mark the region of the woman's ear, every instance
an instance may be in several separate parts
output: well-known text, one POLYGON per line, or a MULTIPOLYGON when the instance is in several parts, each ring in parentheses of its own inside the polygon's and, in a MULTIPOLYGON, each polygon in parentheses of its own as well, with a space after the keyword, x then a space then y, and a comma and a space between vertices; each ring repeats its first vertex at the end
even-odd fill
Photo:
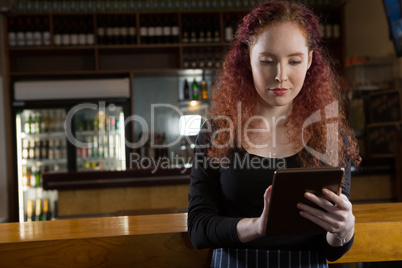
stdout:
POLYGON ((309 69, 312 63, 313 53, 313 51, 310 51, 308 55, 308 66, 307 71, 309 69))

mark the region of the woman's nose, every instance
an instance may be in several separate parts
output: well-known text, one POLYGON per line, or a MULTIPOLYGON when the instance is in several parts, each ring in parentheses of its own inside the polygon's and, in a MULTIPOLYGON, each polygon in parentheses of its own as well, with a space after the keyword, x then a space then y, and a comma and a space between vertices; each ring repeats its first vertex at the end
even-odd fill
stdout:
POLYGON ((284 69, 283 65, 282 65, 279 63, 277 63, 277 72, 275 77, 275 81, 277 81, 281 83, 282 82, 287 81, 287 77, 286 72, 284 69))

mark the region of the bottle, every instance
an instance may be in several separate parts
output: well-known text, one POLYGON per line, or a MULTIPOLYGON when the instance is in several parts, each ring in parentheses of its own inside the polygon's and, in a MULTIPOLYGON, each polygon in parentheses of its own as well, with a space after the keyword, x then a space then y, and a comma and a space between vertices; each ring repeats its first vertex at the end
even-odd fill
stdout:
POLYGON ((105 41, 106 35, 106 29, 104 24, 104 20, 103 20, 99 17, 98 16, 98 21, 97 36, 97 40, 98 44, 102 45, 106 43, 105 41))
POLYGON ((126 43, 132 44, 136 44, 137 42, 136 32, 136 28, 135 17, 133 16, 128 16, 131 18, 128 21, 128 42, 126 43))
POLYGON ((179 29, 178 25, 177 18, 176 16, 173 16, 173 18, 171 26, 171 43, 179 43, 179 29))
POLYGON ((86 36, 86 44, 89 45, 93 45, 94 43, 94 35, 93 22, 91 17, 87 19, 86 36))
POLYGON ((42 200, 39 198, 36 199, 35 210, 35 221, 41 221, 43 220, 42 205, 42 200))
POLYGON ((199 89, 198 82, 197 84, 195 77, 192 84, 192 98, 195 100, 199 99, 199 89))
POLYGON ((140 40, 141 44, 147 44, 148 42, 148 26, 146 18, 143 16, 141 16, 140 27, 140 40))
POLYGON ((233 36, 233 31, 231 19, 231 16, 228 12, 225 16, 225 40, 226 42, 230 42, 232 40, 233 36))
POLYGON ((35 167, 35 172, 33 172, 34 177, 35 181, 33 185, 33 186, 38 187, 42 186, 41 185, 41 172, 39 168, 37 167, 35 167))
POLYGON ((39 139, 37 137, 37 140, 36 138, 34 142, 35 146, 34 153, 34 157, 36 160, 40 160, 41 156, 40 158, 41 152, 41 143, 39 139))
POLYGON ((62 29, 59 18, 58 20, 56 17, 54 20, 54 37, 53 42, 54 40, 54 45, 59 46, 63 45, 62 44, 62 29))
POLYGON ((18 17, 17 23, 16 38, 16 45, 19 46, 26 46, 25 36, 26 28, 24 24, 24 21, 22 17, 18 17))
POLYGON ((28 222, 32 222, 34 220, 33 215, 33 200, 28 200, 27 203, 27 207, 26 211, 27 213, 27 217, 26 221, 28 222))
POLYGON ((32 19, 31 17, 27 17, 26 20, 26 25, 25 40, 26 46, 33 46, 34 44, 33 27, 32 19))
POLYGON ((121 30, 120 25, 121 21, 120 21, 118 16, 113 16, 112 19, 112 39, 112 44, 117 45, 121 44, 121 40, 120 39, 121 35, 120 28, 121 30))
POLYGON ((24 132, 27 134, 31 134, 31 131, 32 117, 30 113, 27 115, 25 115, 25 117, 24 132))
POLYGON ((129 42, 129 24, 126 16, 123 16, 121 21, 120 22, 120 28, 119 32, 120 34, 119 38, 120 44, 128 44, 129 42))
POLYGON ((213 24, 213 42, 218 43, 221 41, 219 25, 219 22, 217 17, 214 17, 213 24))
POLYGON ((50 46, 50 34, 49 21, 48 17, 45 16, 43 19, 43 22, 41 30, 42 42, 43 45, 46 46, 50 46))
POLYGON ((61 35, 61 44, 64 46, 69 46, 70 44, 70 27, 68 19, 65 17, 63 21, 62 27, 61 30, 62 34, 61 35))
POLYGON ((185 79, 184 82, 184 86, 183 90, 184 100, 189 100, 190 98, 190 90, 187 79, 185 79))
POLYGON ((70 37, 70 45, 75 46, 77 46, 79 43, 79 39, 78 41, 80 30, 78 26, 76 18, 75 17, 71 19, 70 25, 70 29, 69 33, 70 37))
POLYGON ((190 37, 190 43, 197 43, 197 23, 196 25, 194 18, 191 22, 190 37))
MULTIPOLYGON (((154 43, 158 43, 159 44, 164 42, 163 31, 164 30, 160 16, 158 16, 155 22, 155 36, 154 43)), ((169 29, 171 28, 169 27, 168 27, 169 29)))
POLYGON ((156 28, 155 21, 154 21, 152 16, 151 15, 148 19, 148 42, 146 42, 151 44, 156 43, 156 28))
POLYGON ((41 30, 41 22, 39 17, 35 17, 34 20, 33 34, 33 38, 34 42, 33 42, 35 46, 42 46, 43 44, 43 42, 41 30))
POLYGON ((17 40, 16 27, 14 19, 10 17, 8 21, 8 38, 9 46, 12 47, 16 46, 17 44, 17 40))
POLYGON ((169 18, 166 14, 164 17, 163 28, 163 43, 173 43, 172 28, 169 18))
POLYGON ((22 159, 28 159, 29 157, 29 140, 26 139, 22 139, 22 159))
POLYGON ((107 23, 105 27, 105 34, 106 32, 105 40, 105 44, 109 45, 112 44, 113 44, 114 39, 113 28, 114 30, 113 23, 113 22, 110 16, 106 19, 107 23))
POLYGON ((87 32, 87 28, 88 26, 84 23, 84 19, 81 17, 79 21, 78 34, 78 44, 81 45, 87 45, 87 40, 86 36, 87 32))
POLYGON ((203 78, 201 84, 201 95, 203 100, 209 99, 208 98, 208 88, 206 80, 205 82, 205 77, 203 74, 203 78))
POLYGON ((51 220, 52 216, 51 213, 52 215, 49 204, 49 199, 44 199, 43 202, 43 217, 42 217, 44 221, 46 221, 51 220))

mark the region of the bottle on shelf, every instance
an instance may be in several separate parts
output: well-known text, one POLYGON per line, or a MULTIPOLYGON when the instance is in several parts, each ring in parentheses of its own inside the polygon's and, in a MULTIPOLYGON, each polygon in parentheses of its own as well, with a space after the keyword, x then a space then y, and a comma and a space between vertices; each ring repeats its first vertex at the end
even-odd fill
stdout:
POLYGON ((34 44, 34 36, 33 27, 32 18, 30 17, 26 17, 26 25, 25 40, 26 46, 33 46, 34 44))
POLYGON ((190 98, 190 89, 187 79, 185 79, 184 82, 184 86, 183 90, 184 100, 189 100, 190 98))
POLYGON ((62 44, 62 26, 60 20, 58 18, 54 18, 54 29, 53 42, 55 46, 61 46, 62 44))
POLYGON ((84 23, 84 18, 80 17, 79 21, 78 30, 78 42, 76 42, 80 45, 87 45, 87 39, 86 35, 87 33, 87 29, 88 25, 84 23))
POLYGON ((33 200, 28 200, 27 203, 27 207, 26 211, 27 217, 26 221, 29 222, 35 221, 34 220, 34 216, 33 218, 34 209, 33 200))
POLYGON ((136 44, 137 42, 137 36, 136 27, 135 16, 129 16, 129 19, 127 21, 128 25, 128 38, 127 43, 130 44, 136 44))
POLYGON ((122 16, 119 25, 119 44, 127 44, 129 43, 128 34, 129 24, 126 16, 122 16))
POLYGON ((36 199, 35 208, 35 221, 43 221, 42 204, 42 200, 39 198, 36 199))
POLYGON ((194 79, 192 83, 192 99, 197 100, 198 100, 200 96, 199 95, 199 86, 195 78, 194 79))
POLYGON ((163 28, 163 23, 158 15, 155 21, 155 34, 154 43, 155 43, 159 44, 164 43, 163 28))
POLYGON ((76 17, 72 17, 70 21, 70 29, 69 33, 70 37, 70 45, 73 46, 77 46, 79 43, 79 36, 80 32, 79 25, 78 25, 76 17))
POLYGON ((52 215, 49 203, 50 202, 49 199, 44 199, 43 202, 43 217, 42 217, 44 221, 47 221, 52 219, 52 215))
POLYGON ((213 20, 213 42, 217 43, 221 42, 221 39, 219 25, 219 21, 217 17, 215 16, 213 20))
POLYGON ((43 19, 43 21, 41 29, 42 42, 44 46, 49 46, 50 44, 50 32, 49 21, 48 17, 45 16, 43 19))
POLYGON ((89 45, 93 45, 94 43, 94 33, 92 17, 90 17, 87 19, 86 34, 86 44, 89 45))
POLYGON ((105 28, 104 20, 100 17, 98 17, 97 27, 97 43, 100 45, 102 45, 106 43, 106 26, 105 28))
POLYGON ((14 18, 10 17, 9 19, 8 17, 8 42, 10 47, 15 47, 17 44, 17 38, 16 27, 14 18))
POLYGON ((225 20, 224 24, 225 40, 226 42, 230 42, 233 38, 233 35, 234 31, 232 25, 231 13, 230 15, 228 12, 225 16, 225 20))
POLYGON ((208 99, 208 87, 207 83, 205 79, 205 74, 203 74, 203 76, 202 80, 200 84, 201 90, 201 98, 204 100, 208 99))
POLYGON ((154 18, 151 16, 149 16, 148 19, 148 33, 147 38, 148 36, 148 42, 146 43, 152 44, 156 43, 156 27, 154 18))
POLYGON ((147 17, 141 16, 140 19, 140 40, 141 44, 147 44, 148 42, 148 22, 146 18, 147 17))
POLYGON ((61 41, 61 45, 65 46, 69 46, 71 44, 70 39, 70 25, 67 17, 65 17, 63 21, 62 28, 61 41))
POLYGON ((164 16, 163 27, 163 43, 173 43, 172 26, 172 22, 167 15, 164 16))
POLYGON ((33 44, 36 46, 41 46, 43 45, 43 41, 41 29, 41 22, 39 17, 35 17, 34 19, 33 36, 33 44))
POLYGON ((25 37, 26 29, 26 24, 25 26, 23 17, 18 17, 17 21, 16 38, 16 45, 19 46, 26 46, 26 41, 25 37))
POLYGON ((171 43, 179 43, 179 28, 176 15, 172 17, 171 28, 171 43))

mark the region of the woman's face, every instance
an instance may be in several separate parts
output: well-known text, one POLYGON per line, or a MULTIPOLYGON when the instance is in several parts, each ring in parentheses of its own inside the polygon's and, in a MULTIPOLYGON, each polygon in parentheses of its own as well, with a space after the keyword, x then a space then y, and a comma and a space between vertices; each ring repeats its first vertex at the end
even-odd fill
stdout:
POLYGON ((251 48, 250 53, 250 61, 255 89, 260 97, 259 103, 268 108, 272 108, 278 106, 288 106, 290 109, 294 99, 298 94, 302 88, 307 71, 311 64, 312 54, 308 49, 305 36, 297 24, 290 22, 287 22, 267 27, 264 31, 257 35, 254 44, 251 48))

